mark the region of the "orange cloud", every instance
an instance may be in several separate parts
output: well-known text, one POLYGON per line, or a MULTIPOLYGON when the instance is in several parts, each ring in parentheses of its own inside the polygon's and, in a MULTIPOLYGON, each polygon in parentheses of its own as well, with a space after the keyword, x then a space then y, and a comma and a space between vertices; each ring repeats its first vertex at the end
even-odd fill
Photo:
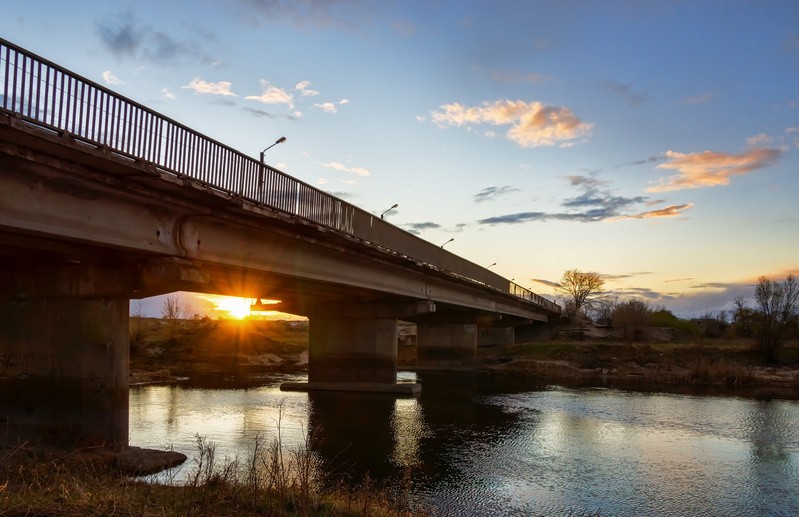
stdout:
POLYGON ((615 221, 629 219, 644 219, 653 218, 676 217, 682 215, 684 211, 693 208, 692 202, 687 204, 677 205, 671 205, 661 209, 644 212, 638 214, 621 216, 614 218, 608 220, 610 221, 615 221))
POLYGON ((523 147, 533 147, 559 145, 566 146, 576 139, 589 134, 593 125, 582 121, 567 108, 545 105, 539 102, 528 103, 524 101, 501 100, 491 103, 485 102, 479 107, 469 107, 456 103, 441 106, 441 111, 432 111, 431 116, 432 121, 441 127, 446 126, 459 126, 470 124, 511 125, 505 136, 523 147))
POLYGON ((728 185, 732 176, 745 174, 772 164, 779 160, 782 154, 781 150, 770 148, 755 148, 739 154, 731 154, 708 151, 700 153, 683 154, 670 150, 666 152, 666 162, 657 166, 658 168, 675 170, 679 173, 660 180, 658 184, 648 188, 648 192, 660 192, 728 185))

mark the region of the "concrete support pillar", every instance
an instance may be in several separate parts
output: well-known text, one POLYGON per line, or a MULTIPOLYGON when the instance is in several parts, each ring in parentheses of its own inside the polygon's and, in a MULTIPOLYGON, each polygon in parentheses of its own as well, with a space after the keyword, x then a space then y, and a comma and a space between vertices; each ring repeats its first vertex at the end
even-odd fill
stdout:
POLYGON ((514 344, 515 340, 515 332, 514 327, 492 326, 478 326, 478 346, 509 346, 514 344))
POLYGON ((476 324, 422 323, 417 323, 417 366, 421 368, 442 368, 472 366, 476 352, 478 328, 476 324))
POLYGON ((309 374, 308 383, 285 383, 280 386, 284 390, 325 390, 383 392, 398 394, 417 394, 420 390, 420 384, 397 383, 397 357, 398 319, 434 312, 436 307, 431 301, 413 303, 332 304, 316 306, 309 316, 309 374))
POLYGON ((129 303, 127 298, 117 296, 85 297, 93 282, 108 279, 107 275, 94 276, 91 271, 84 270, 75 276, 76 268, 61 276, 63 283, 48 289, 64 293, 79 290, 84 296, 53 296, 32 298, 19 292, 31 293, 24 285, 32 285, 41 279, 35 271, 15 270, 15 285, 22 288, 16 293, 0 292, 0 440, 7 442, 22 442, 72 446, 102 446, 121 449, 128 445, 129 325, 129 303))
POLYGON ((396 382, 397 360, 397 318, 350 318, 310 317, 309 322, 309 382, 342 383, 375 383, 392 384, 396 382))

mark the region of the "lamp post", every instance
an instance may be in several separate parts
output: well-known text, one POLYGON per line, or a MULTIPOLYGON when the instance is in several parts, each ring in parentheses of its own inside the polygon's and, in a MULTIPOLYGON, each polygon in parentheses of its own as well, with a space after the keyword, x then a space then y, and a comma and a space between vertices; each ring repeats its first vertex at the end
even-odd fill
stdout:
POLYGON ((260 158, 259 177, 258 181, 259 189, 259 193, 262 197, 264 182, 264 173, 265 169, 264 156, 265 152, 276 145, 282 143, 286 141, 286 137, 282 136, 272 144, 268 146, 260 152, 260 158))
POLYGON ((497 264, 496 262, 495 262, 491 264, 487 266, 486 265, 486 269, 489 269, 497 264))
POLYGON ((398 204, 396 203, 380 214, 381 219, 384 219, 384 215, 394 209, 398 207, 398 204))
POLYGON ((282 143, 286 141, 286 137, 282 136, 272 144, 265 148, 260 154, 260 161, 263 166, 264 162, 264 155, 267 150, 273 147, 278 144, 282 143))
POLYGON ((453 239, 455 238, 450 238, 449 240, 443 243, 443 244, 439 247, 444 248, 445 245, 455 240, 453 239))

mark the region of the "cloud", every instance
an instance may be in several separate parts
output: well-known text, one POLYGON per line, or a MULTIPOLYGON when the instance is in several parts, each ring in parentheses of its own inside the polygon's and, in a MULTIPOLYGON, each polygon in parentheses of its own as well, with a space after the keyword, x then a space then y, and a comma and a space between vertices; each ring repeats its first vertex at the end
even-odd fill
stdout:
POLYGON ((510 214, 482 219, 477 221, 477 224, 484 225, 509 224, 515 224, 533 221, 544 221, 552 218, 552 216, 543 212, 521 212, 523 213, 510 214))
POLYGON ((773 139, 768 135, 764 133, 761 133, 747 138, 747 146, 752 147, 762 147, 766 145, 771 143, 773 139))
POLYGON ((96 22, 96 31, 102 44, 113 54, 119 58, 138 58, 162 64, 176 63, 187 59, 202 62, 210 59, 202 56, 198 50, 201 46, 194 42, 176 40, 167 32, 156 30, 149 26, 138 23, 131 13, 120 13, 113 19, 108 19, 96 22))
POLYGON ((686 97, 680 100, 680 103, 688 105, 699 105, 706 104, 714 100, 713 94, 709 92, 705 92, 698 95, 686 97))
POLYGON ((645 196, 624 197, 613 194, 608 187, 608 182, 600 179, 594 173, 588 176, 580 175, 566 176, 571 186, 582 192, 578 196, 564 199, 560 204, 567 211, 559 212, 522 212, 491 217, 478 220, 477 225, 517 224, 534 221, 548 221, 552 220, 582 222, 612 222, 630 219, 640 219, 674 217, 693 207, 693 204, 675 205, 653 210, 628 213, 640 205, 651 206, 662 202, 662 200, 651 200, 645 196))
POLYGON ((336 105, 330 102, 324 102, 326 103, 322 103, 314 104, 313 106, 320 109, 325 112, 330 113, 337 113, 337 110, 336 105))
POLYGON ((196 76, 190 83, 180 88, 193 90, 197 93, 202 94, 207 94, 227 96, 237 96, 230 90, 232 83, 228 81, 222 81, 214 83, 205 81, 196 76))
POLYGON ((667 162, 656 166, 661 169, 676 170, 678 173, 667 178, 661 178, 657 184, 648 188, 648 192, 660 192, 728 185, 732 176, 748 174, 753 171, 776 163, 782 157, 782 151, 771 148, 754 148, 739 154, 731 154, 709 151, 698 153, 683 154, 670 150, 666 152, 667 162))
POLYGON ((129 22, 125 23, 115 24, 112 22, 101 23, 97 22, 96 29, 101 41, 112 53, 118 57, 133 57, 138 50, 145 36, 146 30, 139 29, 129 22))
POLYGON ((265 110, 258 109, 247 107, 242 107, 241 109, 246 112, 258 117, 267 118, 278 118, 278 116, 269 112, 265 110))
POLYGON ((642 93, 634 92, 631 84, 625 84, 611 81, 607 81, 600 84, 604 89, 625 99, 630 106, 636 106, 642 103, 648 99, 647 95, 642 93))
POLYGON ((370 19, 373 7, 371 2, 360 0, 340 0, 336 1, 322 0, 294 0, 290 1, 268 0, 230 0, 225 6, 232 7, 237 7, 243 18, 250 22, 254 20, 257 23, 274 23, 280 25, 287 23, 300 27, 316 26, 321 27, 341 27, 353 30, 361 30, 370 19))
POLYGON ((789 138, 793 138, 793 143, 795 147, 799 148, 799 127, 790 127, 785 130, 785 134, 790 136, 789 137, 789 138))
POLYGON ((625 166, 633 166, 642 165, 650 163, 654 163, 660 161, 661 161, 665 158, 661 156, 652 156, 643 159, 633 160, 627 161, 620 164, 615 167, 618 168, 625 166))
POLYGON ((318 91, 308 88, 311 84, 311 82, 306 80, 300 82, 295 85, 295 89, 300 92, 302 96, 313 96, 320 95, 318 91))
POLYGON ((421 223, 417 223, 405 224, 401 226, 410 233, 415 235, 419 235, 422 231, 432 229, 439 229, 442 227, 438 224, 433 222, 425 222, 421 223))
POLYGON ((543 279, 534 279, 536 278, 530 280, 533 282, 548 286, 553 288, 557 288, 561 285, 557 282, 547 280, 543 279))
POLYGON ((102 74, 103 79, 107 85, 117 85, 126 84, 121 80, 110 71, 106 69, 102 74))
POLYGON ((325 163, 318 163, 324 167, 329 168, 340 171, 352 173, 362 177, 370 176, 370 171, 364 168, 360 167, 349 167, 339 162, 329 162, 325 163))
POLYGON ((629 219, 642 219, 653 218, 676 217, 682 215, 684 211, 693 208, 694 204, 690 203, 677 205, 672 205, 656 210, 642 212, 637 214, 620 216, 610 219, 611 221, 629 219))
MULTIPOLYGON (((325 112, 330 113, 337 113, 338 109, 335 103, 329 102, 325 102, 323 103, 318 103, 313 105, 313 107, 320 109, 325 112)), ((336 104, 341 105, 345 105, 349 103, 349 99, 342 99, 336 104)))
POLYGON ((484 189, 474 195, 474 202, 479 203, 486 201, 493 200, 506 194, 520 191, 520 189, 507 185, 506 186, 498 187, 491 186, 484 189))
POLYGON ((604 188, 609 183, 599 179, 594 175, 588 176, 575 175, 566 177, 571 185, 582 190, 581 194, 575 197, 566 199, 561 202, 561 206, 568 208, 588 208, 581 214, 561 214, 562 217, 567 215, 576 216, 581 215, 589 220, 611 220, 622 215, 622 210, 634 205, 646 203, 649 199, 643 196, 625 197, 612 195, 610 191, 604 188))
POLYGON ((163 97, 169 99, 174 99, 176 98, 175 94, 170 91, 168 87, 164 87, 160 91, 163 97))
POLYGON ((484 102, 481 106, 469 107, 457 103, 441 105, 441 111, 431 111, 431 120, 440 127, 451 126, 461 126, 465 124, 487 124, 495 126, 510 126, 506 134, 508 138, 523 147, 534 147, 560 145, 567 146, 577 139, 588 135, 594 125, 582 121, 567 108, 545 105, 539 102, 500 100, 492 103, 484 102))
POLYGON ((255 96, 248 96, 244 99, 251 100, 255 100, 264 104, 285 104, 292 108, 293 108, 293 95, 280 88, 273 86, 269 81, 262 79, 260 83, 262 87, 262 91, 261 95, 255 96))

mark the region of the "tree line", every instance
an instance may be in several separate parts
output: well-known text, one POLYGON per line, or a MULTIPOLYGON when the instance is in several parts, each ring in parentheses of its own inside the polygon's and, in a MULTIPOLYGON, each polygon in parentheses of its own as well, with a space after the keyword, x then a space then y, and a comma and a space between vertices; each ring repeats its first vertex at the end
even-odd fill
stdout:
MULTIPOLYGON (((750 307, 742 296, 733 299, 733 309, 730 314, 723 310, 715 317, 709 314, 698 320, 708 335, 717 334, 729 329, 736 336, 754 339, 764 359, 768 362, 776 361, 778 352, 786 338, 796 337, 799 332, 799 283, 793 274, 789 274, 784 280, 780 281, 763 276, 758 278, 753 294, 754 305, 750 307)), ((664 307, 655 309, 642 299, 632 298, 623 300, 607 295, 604 290, 604 279, 600 274, 573 269, 565 272, 557 288, 565 300, 563 316, 580 330, 585 321, 620 328, 626 341, 637 341, 643 339, 646 326, 673 326, 679 319, 664 307)))

